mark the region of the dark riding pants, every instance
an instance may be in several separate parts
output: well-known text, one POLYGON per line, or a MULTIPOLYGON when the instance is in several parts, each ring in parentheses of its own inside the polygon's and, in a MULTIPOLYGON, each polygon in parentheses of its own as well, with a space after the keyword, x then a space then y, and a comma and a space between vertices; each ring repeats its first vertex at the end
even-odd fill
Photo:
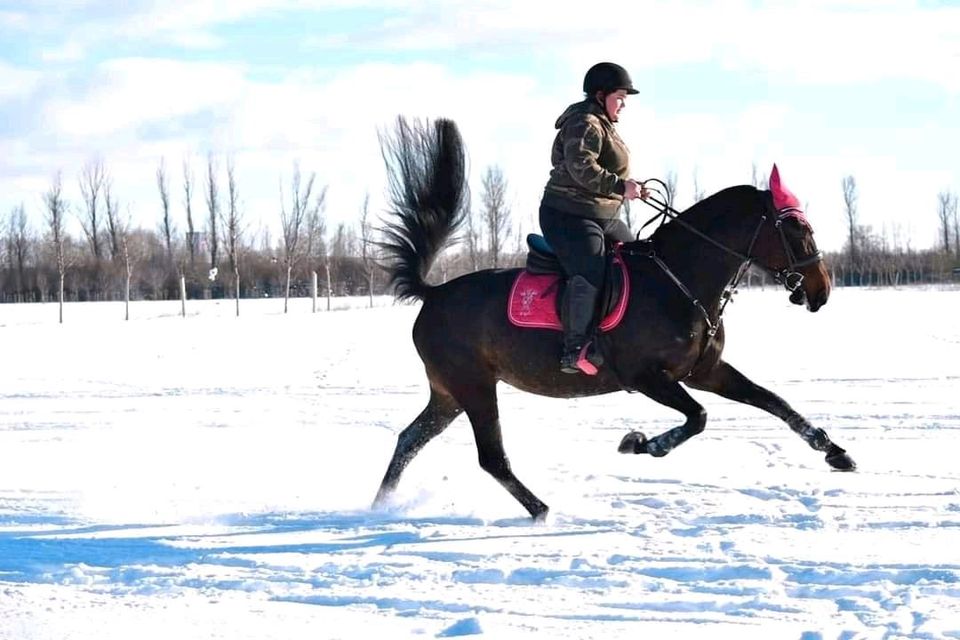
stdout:
POLYGON ((632 233, 623 221, 618 218, 610 219, 584 218, 569 214, 541 205, 539 219, 542 234, 555 253, 568 278, 578 275, 583 277, 598 290, 602 289, 605 269, 605 240, 628 242, 634 240, 632 233))

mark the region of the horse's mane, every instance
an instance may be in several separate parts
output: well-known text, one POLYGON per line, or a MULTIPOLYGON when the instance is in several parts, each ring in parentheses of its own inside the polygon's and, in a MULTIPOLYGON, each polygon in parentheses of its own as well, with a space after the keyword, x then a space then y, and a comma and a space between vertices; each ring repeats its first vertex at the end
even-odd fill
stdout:
MULTIPOLYGON (((750 185, 739 185, 723 189, 692 205, 678 214, 677 218, 693 226, 702 231, 706 231, 713 225, 716 218, 731 212, 738 213, 749 213, 755 211, 756 199, 764 192, 750 185)), ((684 227, 671 219, 662 225, 652 234, 650 239, 654 241, 662 241, 684 227)))

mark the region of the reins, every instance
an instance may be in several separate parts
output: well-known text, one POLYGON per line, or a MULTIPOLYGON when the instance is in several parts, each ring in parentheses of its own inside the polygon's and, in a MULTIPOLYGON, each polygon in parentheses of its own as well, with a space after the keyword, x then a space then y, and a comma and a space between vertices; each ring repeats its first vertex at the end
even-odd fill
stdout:
POLYGON ((738 259, 740 263, 737 273, 721 294, 721 302, 715 321, 711 318, 705 307, 657 254, 650 241, 645 242, 646 248, 640 251, 620 250, 633 255, 648 257, 664 272, 705 318, 707 333, 712 338, 719 329, 724 311, 750 267, 755 264, 793 294, 802 285, 803 275, 796 270, 823 260, 820 250, 798 261, 782 228, 783 219, 801 212, 795 208, 786 208, 779 212, 775 224, 787 258, 788 266, 778 271, 756 261, 752 254, 761 229, 767 220, 767 214, 762 214, 748 246, 746 254, 741 253, 716 240, 682 219, 677 211, 671 207, 665 194, 668 189, 663 181, 653 178, 643 182, 644 189, 649 182, 659 183, 664 189, 656 188, 652 190, 664 199, 649 196, 642 201, 658 212, 642 225, 636 236, 640 242, 639 234, 648 226, 659 219, 662 224, 669 219, 715 247, 738 259))
MULTIPOLYGON (((750 256, 744 255, 717 241, 680 218, 679 213, 666 202, 653 197, 649 197, 641 201, 659 212, 641 226, 637 236, 648 226, 658 219, 665 221, 669 218, 679 225, 716 247, 742 261, 753 261, 750 256)), ((747 252, 750 253, 759 231, 759 226, 747 252)), ((648 182, 655 182, 664 184, 660 179, 652 178, 644 181, 644 185, 648 182)), ((658 189, 653 190, 663 196, 663 192, 658 189)), ((766 219, 765 214, 761 220, 761 225, 766 219)))

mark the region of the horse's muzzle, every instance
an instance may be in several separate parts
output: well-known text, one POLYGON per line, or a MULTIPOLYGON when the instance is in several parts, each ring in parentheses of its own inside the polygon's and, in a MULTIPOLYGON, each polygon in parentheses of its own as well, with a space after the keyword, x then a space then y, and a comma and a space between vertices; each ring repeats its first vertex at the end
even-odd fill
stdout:
POLYGON ((802 288, 798 287, 790 293, 789 299, 792 304, 799 305, 804 305, 807 301, 807 296, 802 288))
MULTIPOLYGON (((803 297, 805 300, 807 308, 811 312, 815 312, 825 305, 829 296, 829 289, 825 288, 818 291, 812 297, 804 293, 803 297)), ((791 295, 791 301, 793 301, 793 295, 791 295)), ((802 302, 796 303, 797 304, 801 304, 802 302)))

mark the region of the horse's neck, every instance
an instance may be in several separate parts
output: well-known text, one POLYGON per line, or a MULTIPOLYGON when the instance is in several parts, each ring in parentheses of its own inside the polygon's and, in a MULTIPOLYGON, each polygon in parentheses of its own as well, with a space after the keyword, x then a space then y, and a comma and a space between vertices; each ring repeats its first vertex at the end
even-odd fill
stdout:
MULTIPOLYGON (((669 231, 657 244, 657 250, 666 264, 691 291, 695 298, 707 306, 718 302, 724 289, 734 277, 743 261, 735 255, 720 248, 677 222, 673 222, 669 231)), ((738 254, 744 255, 748 253, 753 231, 745 229, 752 213, 757 206, 758 200, 752 196, 757 191, 738 188, 732 188, 719 193, 691 208, 680 216, 682 220, 721 245, 738 254)))
POLYGON ((709 244, 704 240, 693 236, 686 247, 665 247, 659 250, 662 260, 680 281, 690 290, 693 297, 708 307, 718 302, 724 290, 736 274, 741 262, 734 257, 709 244))

